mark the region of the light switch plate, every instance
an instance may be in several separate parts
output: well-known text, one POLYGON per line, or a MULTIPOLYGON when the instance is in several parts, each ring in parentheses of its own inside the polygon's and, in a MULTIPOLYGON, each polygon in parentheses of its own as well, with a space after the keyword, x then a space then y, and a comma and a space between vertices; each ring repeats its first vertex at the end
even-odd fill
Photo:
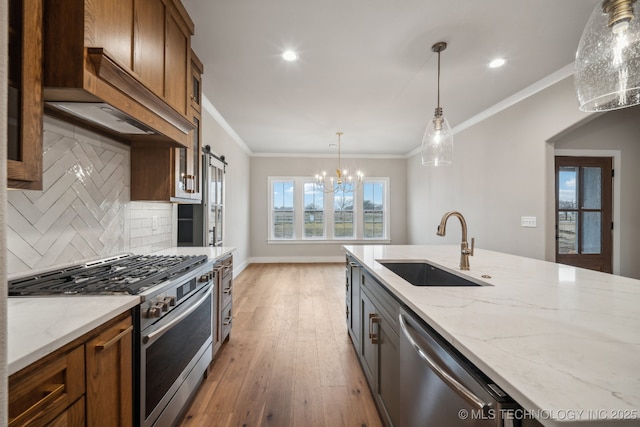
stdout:
POLYGON ((152 230, 157 230, 158 226, 158 217, 156 216, 152 216, 152 230))
POLYGON ((524 227, 534 228, 537 227, 536 221, 536 217, 523 217, 525 216, 521 217, 521 226, 524 227))

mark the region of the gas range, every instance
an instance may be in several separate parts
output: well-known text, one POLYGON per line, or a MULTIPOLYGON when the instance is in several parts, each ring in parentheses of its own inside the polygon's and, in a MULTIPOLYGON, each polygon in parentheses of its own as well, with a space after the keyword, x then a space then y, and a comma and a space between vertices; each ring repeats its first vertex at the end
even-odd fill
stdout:
POLYGON ((8 282, 9 296, 78 295, 122 294, 141 295, 143 302, 145 292, 155 287, 181 277, 207 263, 207 255, 195 256, 162 256, 126 254, 101 260, 49 271, 13 280, 8 282))
POLYGON ((212 358, 212 336, 215 307, 214 292, 214 262, 205 255, 193 256, 162 256, 126 254, 88 263, 57 269, 12 280, 8 284, 10 297, 35 296, 112 295, 135 295, 140 297, 140 304, 132 309, 133 319, 134 400, 133 405, 134 427, 154 427, 174 424, 180 415, 202 379, 212 358))

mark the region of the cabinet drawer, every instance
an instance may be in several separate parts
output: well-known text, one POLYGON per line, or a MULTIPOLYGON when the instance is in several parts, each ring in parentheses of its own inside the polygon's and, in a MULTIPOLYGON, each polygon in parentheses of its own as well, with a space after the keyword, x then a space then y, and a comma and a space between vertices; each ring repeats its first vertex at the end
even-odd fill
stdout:
POLYGON ((233 282, 230 276, 226 277, 228 278, 223 278, 221 286, 221 291, 222 295, 221 302, 221 307, 225 307, 231 303, 232 299, 232 294, 233 282))
MULTIPOLYGON (((15 374, 9 378, 9 427, 26 425, 35 426, 45 425, 51 422, 60 415, 85 393, 84 347, 80 346, 68 353, 29 367, 15 374)), ((84 416, 82 416, 82 426, 84 423, 84 416)), ((73 416, 74 421, 79 417, 73 416)))
POLYGON ((397 333, 399 333, 398 317, 399 313, 399 303, 382 285, 365 270, 363 277, 362 286, 368 293, 371 296, 374 303, 389 324, 395 331, 397 333))

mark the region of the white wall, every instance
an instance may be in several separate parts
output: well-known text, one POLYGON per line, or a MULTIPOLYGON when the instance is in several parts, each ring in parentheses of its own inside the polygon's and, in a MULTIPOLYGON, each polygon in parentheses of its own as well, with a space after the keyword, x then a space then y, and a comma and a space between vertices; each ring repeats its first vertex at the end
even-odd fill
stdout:
POLYGON ((450 210, 458 210, 465 216, 469 229, 469 237, 475 237, 477 247, 541 259, 548 257, 546 239, 553 239, 553 226, 548 217, 548 194, 553 188, 553 172, 549 173, 548 164, 553 165, 553 148, 547 141, 564 130, 587 118, 587 114, 578 110, 573 87, 573 78, 569 77, 509 108, 455 135, 454 140, 455 151, 453 165, 441 168, 422 167, 419 154, 410 158, 407 163, 409 244, 431 244, 458 243, 460 239, 460 227, 456 224, 448 225, 446 238, 436 237, 436 228, 443 214, 450 210), (538 228, 521 228, 520 216, 536 216, 538 228))
POLYGON ((210 145, 212 151, 218 155, 224 155, 228 164, 225 176, 225 212, 223 245, 237 248, 234 254, 234 269, 237 274, 248 265, 250 254, 250 208, 252 204, 250 198, 250 159, 249 155, 234 138, 214 117, 219 117, 209 104, 205 102, 203 112, 203 145, 210 145))
POLYGON ((620 187, 619 213, 620 221, 615 226, 620 232, 614 234, 620 236, 619 246, 620 275, 640 279, 640 265, 637 261, 637 244, 640 240, 640 193, 637 188, 640 180, 640 112, 640 107, 631 108, 613 111, 599 117, 553 140, 555 149, 568 150, 577 150, 577 153, 569 155, 578 155, 585 150, 593 150, 588 154, 608 156, 605 154, 598 154, 598 151, 620 150, 620 170, 616 170, 614 181, 619 181, 620 187))
MULTIPOLYGON (((267 214, 269 208, 268 201, 268 186, 267 177, 272 176, 311 176, 319 170, 333 170, 337 162, 336 158, 302 157, 251 157, 251 241, 250 252, 252 259, 259 261, 335 261, 343 256, 342 244, 349 244, 348 242, 340 243, 305 244, 301 243, 289 244, 267 244, 269 228, 267 214)), ((343 160, 344 165, 364 170, 368 177, 390 177, 389 197, 390 207, 390 232, 391 244, 407 244, 406 209, 406 160, 402 158, 383 159, 371 158, 348 158, 343 160)))

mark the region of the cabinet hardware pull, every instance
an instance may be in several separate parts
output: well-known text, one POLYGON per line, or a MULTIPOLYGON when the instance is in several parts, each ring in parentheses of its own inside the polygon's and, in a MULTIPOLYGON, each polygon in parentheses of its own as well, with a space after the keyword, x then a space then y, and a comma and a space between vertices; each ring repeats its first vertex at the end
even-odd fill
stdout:
POLYGON ((346 318, 350 317, 349 316, 349 308, 350 307, 346 306, 346 318))
POLYGON ((380 317, 374 313, 369 313, 369 337, 371 340, 372 344, 376 344, 380 341, 379 340, 378 334, 374 333, 372 333, 373 324, 375 324, 379 323, 380 319, 380 317))
POLYGON ((230 324, 231 324, 232 320, 232 318, 231 317, 227 317, 223 323, 224 326, 226 326, 230 324))
POLYGON ((118 335, 117 335, 113 338, 105 343, 95 345, 96 350, 104 350, 110 347, 122 339, 122 338, 133 330, 133 326, 130 326, 125 329, 122 329, 118 335))
POLYGON ((469 403, 486 413, 487 410, 490 409, 490 405, 486 403, 466 387, 454 378, 439 365, 428 355, 426 351, 422 349, 414 338, 412 332, 408 330, 412 325, 408 325, 402 313, 399 313, 399 321, 402 332, 417 353, 421 360, 425 362, 440 378, 444 383, 448 384, 450 388, 469 403))
POLYGON ((53 384, 45 391, 50 391, 47 395, 35 403, 25 411, 20 414, 16 417, 9 421, 8 425, 9 427, 19 425, 31 418, 44 409, 64 393, 65 388, 65 384, 53 384))
POLYGON ((226 294, 231 294, 232 288, 231 287, 223 289, 223 293, 226 294))
POLYGON ((357 267, 357 264, 354 262, 349 262, 349 266, 352 267, 357 267))
POLYGON ((165 333, 174 326, 200 307, 206 300, 211 294, 212 286, 208 286, 202 293, 203 296, 198 301, 193 303, 189 308, 174 318, 173 320, 147 335, 144 336, 142 340, 143 344, 150 344, 165 333))

